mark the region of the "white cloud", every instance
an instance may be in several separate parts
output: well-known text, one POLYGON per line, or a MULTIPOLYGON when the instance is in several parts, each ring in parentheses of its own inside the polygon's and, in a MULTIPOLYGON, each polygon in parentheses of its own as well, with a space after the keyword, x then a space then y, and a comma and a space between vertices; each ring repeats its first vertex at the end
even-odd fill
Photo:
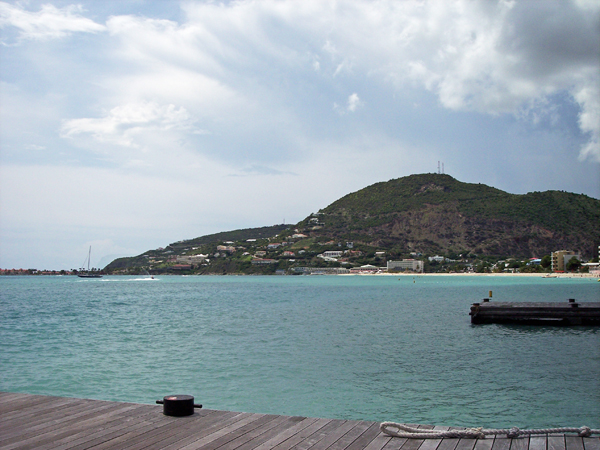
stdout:
POLYGON ((135 138, 149 131, 160 131, 181 130, 196 133, 202 133, 202 131, 195 128, 193 120, 185 108, 172 105, 159 105, 153 102, 144 102, 140 103, 122 105, 111 109, 103 118, 85 118, 68 120, 62 125, 61 136, 67 138, 80 134, 88 134, 98 141, 113 143, 128 147, 140 147, 135 138))
POLYGON ((579 116, 579 125, 582 131, 590 135, 589 141, 583 146, 580 152, 580 160, 584 160, 588 158, 600 163, 600 88, 597 83, 589 82, 575 89, 574 96, 576 100, 581 106, 582 110, 579 116))
POLYGON ((63 37, 76 32, 83 32, 92 33, 104 31, 106 27, 102 25, 98 24, 82 15, 84 12, 80 6, 73 5, 62 8, 58 8, 50 4, 43 4, 39 12, 30 12, 18 6, 13 6, 5 2, 0 2, 0 28, 11 26, 20 30, 20 37, 23 39, 36 40, 43 40, 63 37))
POLYGON ((357 93, 353 93, 348 97, 345 108, 335 102, 333 108, 338 114, 342 115, 355 112, 358 108, 363 106, 363 102, 360 99, 357 93))
POLYGON ((358 107, 362 106, 362 103, 359 97, 356 93, 354 93, 349 96, 347 103, 347 110, 351 112, 355 112, 356 111, 358 107))
POLYGON ((80 263, 81 243, 95 242, 97 248, 145 250, 172 240, 235 228, 297 220, 347 193, 377 181, 436 169, 438 160, 446 161, 447 172, 464 181, 487 183, 512 192, 546 189, 565 189, 597 195, 600 123, 599 2, 588 0, 526 2, 498 0, 367 1, 277 0, 221 2, 186 2, 165 21, 157 11, 164 8, 158 0, 131 3, 83 1, 86 8, 45 5, 35 0, 0 4, 2 37, 19 43, 3 47, 0 90, 3 183, 2 226, 11 228, 10 254, 19 255, 18 244, 63 233, 63 244, 77 233, 76 263, 80 263), (88 192, 103 192, 93 206, 84 202, 88 192), (75 33, 97 33, 91 40, 75 33))
MULTIPOLYGON (((569 3, 561 6, 555 3, 502 1, 491 3, 486 1, 370 2, 359 0, 335 3, 308 0, 304 2, 267 0, 263 2, 185 3, 186 19, 183 23, 132 16, 113 16, 106 23, 115 42, 117 54, 127 65, 127 72, 117 72, 103 83, 117 98, 136 103, 152 97, 160 102, 183 105, 198 118, 206 118, 216 130, 221 125, 236 127, 239 134, 264 127, 271 120, 299 123, 291 96, 304 94, 281 79, 297 77, 309 72, 333 89, 341 89, 347 83, 365 76, 375 81, 391 82, 399 93, 416 83, 433 92, 446 109, 496 115, 509 114, 533 120, 552 111, 545 99, 558 92, 567 91, 581 107, 581 131, 592 136, 581 152, 581 158, 600 158, 593 132, 587 124, 600 121, 597 111, 600 100, 581 94, 599 83, 600 62, 592 56, 598 45, 593 43, 598 34, 594 20, 600 13, 600 8, 569 3), (593 75, 581 78, 583 72, 593 75)), ((336 103, 333 109, 339 113, 355 112, 363 102, 352 96, 343 107, 336 103)), ((126 135, 121 142, 129 143, 126 135)))

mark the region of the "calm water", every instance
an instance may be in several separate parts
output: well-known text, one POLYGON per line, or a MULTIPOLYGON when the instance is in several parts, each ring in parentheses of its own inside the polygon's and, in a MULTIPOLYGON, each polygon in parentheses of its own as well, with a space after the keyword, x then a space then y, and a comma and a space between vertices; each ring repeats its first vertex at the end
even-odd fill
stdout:
POLYGON ((600 327, 575 327, 565 328, 487 325, 471 326, 468 314, 470 304, 487 296, 492 289, 494 301, 563 301, 570 297, 583 301, 599 301, 600 284, 591 279, 554 279, 487 277, 361 277, 357 276, 237 277, 162 277, 152 280, 136 277, 109 277, 85 280, 74 277, 0 277, 0 390, 19 392, 147 403, 172 393, 191 393, 205 408, 335 418, 383 420, 444 425, 503 427, 600 426, 600 327))

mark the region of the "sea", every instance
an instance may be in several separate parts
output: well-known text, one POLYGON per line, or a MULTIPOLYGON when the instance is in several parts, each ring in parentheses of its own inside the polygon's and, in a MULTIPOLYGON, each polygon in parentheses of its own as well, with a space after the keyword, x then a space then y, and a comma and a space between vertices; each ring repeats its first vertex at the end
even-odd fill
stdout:
POLYGON ((68 276, 0 276, 0 391, 15 392, 152 404, 168 394, 189 394, 209 409, 317 417, 473 427, 554 427, 563 426, 600 428, 600 327, 581 326, 565 327, 509 325, 471 325, 469 314, 470 304, 492 295, 491 301, 600 301, 600 285, 595 278, 554 278, 493 276, 180 276, 106 276, 95 280, 68 276))

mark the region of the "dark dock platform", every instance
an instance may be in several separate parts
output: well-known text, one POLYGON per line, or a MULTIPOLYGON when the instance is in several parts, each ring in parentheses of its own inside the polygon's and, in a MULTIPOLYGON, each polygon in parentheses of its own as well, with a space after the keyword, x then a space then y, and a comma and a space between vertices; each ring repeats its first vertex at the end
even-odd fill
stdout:
MULTIPOLYGON (((163 415, 161 406, 11 393, 0 393, 0 449, 130 449, 277 450, 534 450, 600 450, 600 439, 596 437, 580 437, 576 435, 542 435, 512 439, 502 436, 489 436, 485 439, 450 438, 438 439, 407 439, 387 436, 379 431, 379 422, 324 419, 199 409, 192 415, 185 417, 172 417, 163 415)), ((423 426, 419 428, 446 430, 450 428, 423 426)))
POLYGON ((577 302, 574 298, 564 302, 494 302, 484 299, 479 303, 473 303, 470 309, 471 323, 476 324, 503 323, 555 325, 600 325, 600 302, 577 302))

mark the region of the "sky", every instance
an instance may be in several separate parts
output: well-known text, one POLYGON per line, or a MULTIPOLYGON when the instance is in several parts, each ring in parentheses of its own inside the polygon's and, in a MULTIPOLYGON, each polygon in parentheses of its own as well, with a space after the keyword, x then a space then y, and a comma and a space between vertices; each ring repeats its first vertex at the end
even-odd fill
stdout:
POLYGON ((201 1, 126 0, 88 1, 0 1, 0 268, 72 269, 81 267, 92 246, 91 266, 102 267, 118 256, 132 256, 181 240, 229 230, 297 222, 347 194, 379 182, 419 173, 444 172, 463 182, 482 183, 517 195, 534 191, 561 190, 600 198, 600 3, 596 0, 462 0, 450 1, 323 0, 201 1))

